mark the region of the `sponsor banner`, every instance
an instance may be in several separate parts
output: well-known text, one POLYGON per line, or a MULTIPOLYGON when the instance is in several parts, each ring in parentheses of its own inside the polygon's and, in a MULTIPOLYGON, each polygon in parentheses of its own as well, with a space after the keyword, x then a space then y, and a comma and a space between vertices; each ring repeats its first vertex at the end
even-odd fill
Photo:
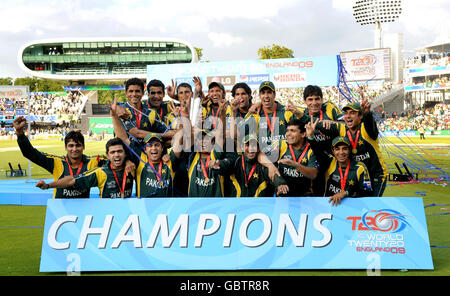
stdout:
POLYGON ((255 85, 258 87, 262 82, 270 80, 270 75, 268 74, 254 74, 250 75, 240 75, 240 77, 239 82, 243 82, 249 85, 249 86, 254 85, 255 85))
POLYGON ((232 88, 232 87, 236 82, 236 78, 234 75, 222 76, 216 75, 218 76, 207 76, 207 85, 208 85, 212 82, 216 82, 221 83, 224 87, 228 88, 232 88))
POLYGON ((429 89, 441 89, 450 88, 450 83, 429 83, 420 85, 405 86, 404 89, 406 91, 413 91, 429 89))
POLYGON ((390 48, 383 48, 381 49, 374 49, 357 51, 341 52, 340 54, 343 65, 346 71, 346 81, 358 81, 362 80, 365 81, 385 79, 391 79, 391 63, 390 48))
POLYGON ((69 85, 71 86, 64 86, 64 90, 67 91, 84 91, 113 90, 125 90, 125 86, 123 85, 87 85, 75 86, 69 85))
POLYGON ((40 272, 121 271, 144 270, 209 270, 320 269, 433 269, 431 254, 422 198, 418 197, 347 198, 343 200, 340 206, 332 207, 326 198, 193 198, 67 199, 48 199, 40 266, 40 272))
POLYGON ((114 132, 112 120, 110 117, 92 117, 90 118, 89 119, 89 129, 94 133, 101 134, 103 130, 104 131, 109 134, 113 134, 114 132))
POLYGON ((27 86, 11 86, 7 85, 9 86, 0 86, 0 100, 8 101, 10 100, 14 100, 21 101, 28 100, 28 93, 29 87, 27 86))
POLYGON ((331 86, 336 84, 337 62, 337 56, 320 56, 312 57, 284 59, 250 60, 223 62, 193 63, 177 64, 147 65, 147 80, 155 79, 159 79, 166 85, 171 85, 173 79, 176 81, 189 79, 188 80, 192 81, 192 77, 196 76, 200 77, 204 90, 208 90, 208 84, 212 81, 217 81, 222 83, 227 90, 231 90, 232 86, 238 82, 244 82, 253 88, 257 88, 262 81, 270 80, 274 82, 275 87, 286 88, 293 88, 304 87, 310 84, 322 86, 331 86))

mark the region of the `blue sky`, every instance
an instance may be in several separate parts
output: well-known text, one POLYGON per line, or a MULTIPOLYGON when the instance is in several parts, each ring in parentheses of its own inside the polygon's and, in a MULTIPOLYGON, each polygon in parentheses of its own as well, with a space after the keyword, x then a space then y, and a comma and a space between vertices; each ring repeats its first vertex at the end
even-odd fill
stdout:
MULTIPOLYGON (((17 64, 17 55, 21 46, 33 40, 56 38, 83 37, 170 37, 185 40, 197 47, 203 48, 204 59, 215 61, 226 61, 256 59, 258 48, 273 44, 283 45, 293 49, 295 57, 334 55, 342 51, 373 48, 373 27, 360 25, 355 22, 352 12, 353 0, 316 0, 312 1, 276 0, 236 0, 220 1, 202 0, 180 1, 116 0, 36 0, 32 1, 2 0, 0 4, 0 77, 26 77, 17 64)), ((383 26, 383 34, 402 32, 405 54, 433 42, 441 36, 449 36, 450 22, 450 2, 446 0, 403 0, 403 13, 395 23, 388 23, 383 26)))

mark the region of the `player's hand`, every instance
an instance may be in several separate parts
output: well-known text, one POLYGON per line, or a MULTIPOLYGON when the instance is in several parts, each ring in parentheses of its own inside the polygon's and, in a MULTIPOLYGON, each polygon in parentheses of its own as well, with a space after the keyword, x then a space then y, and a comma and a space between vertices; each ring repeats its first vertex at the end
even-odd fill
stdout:
POLYGON ((220 161, 218 160, 210 160, 209 165, 208 163, 208 168, 216 169, 220 169, 220 161))
POLYGON ((314 136, 314 132, 316 128, 318 121, 319 123, 319 118, 317 118, 314 122, 314 118, 312 116, 310 121, 305 125, 306 135, 309 138, 313 138, 314 136))
POLYGON ((332 124, 335 123, 331 120, 321 120, 322 126, 326 129, 330 129, 332 124))
POLYGON ((277 187, 277 196, 281 195, 285 195, 289 192, 289 188, 288 185, 281 185, 277 187))
POLYGON ((277 162, 280 164, 284 164, 290 166, 296 166, 296 162, 291 159, 285 158, 281 159, 277 162))
POLYGON ((170 156, 168 154, 164 154, 162 157, 162 159, 163 163, 167 165, 168 164, 170 160, 170 156))
POLYGON ((249 108, 248 113, 251 114, 259 114, 261 107, 261 102, 257 102, 259 103, 251 104, 253 105, 249 108))
POLYGON ((233 98, 235 99, 231 100, 230 105, 230 107, 231 109, 233 115, 237 109, 238 111, 240 99, 238 98, 233 98))
POLYGON ((360 104, 361 108, 363 114, 368 114, 370 111, 371 106, 369 102, 367 101, 369 100, 363 99, 362 99, 360 104))
POLYGON ((132 161, 128 160, 127 159, 125 166, 125 173, 128 175, 132 173, 136 170, 136 166, 135 165, 132 161))
POLYGON ((49 189, 49 184, 47 184, 42 180, 41 180, 37 182, 36 187, 37 187, 43 190, 49 189))
POLYGON ((198 76, 194 76, 193 79, 194 84, 195 88, 195 93, 201 98, 205 97, 204 96, 202 89, 202 84, 201 80, 198 76))
POLYGON ((17 135, 21 135, 24 134, 24 129, 26 125, 26 120, 24 116, 18 116, 13 122, 13 126, 17 135))
POLYGON ((297 116, 299 118, 301 118, 303 116, 303 112, 296 107, 291 101, 292 100, 288 100, 288 103, 286 107, 286 110, 291 112, 297 116))
POLYGON ((107 104, 107 106, 110 110, 111 116, 115 116, 114 115, 125 120, 129 118, 129 114, 126 109, 120 106, 117 101, 117 100, 116 96, 112 102, 111 103, 109 107, 107 104))
POLYGON ((333 204, 331 205, 334 206, 340 205, 341 201, 345 196, 346 198, 347 193, 346 191, 342 191, 330 197, 329 202, 333 204))
POLYGON ((177 86, 177 82, 172 79, 171 81, 172 83, 173 84, 166 87, 166 91, 168 96, 173 99, 177 99, 176 92, 177 86))
POLYGON ((221 116, 225 116, 226 115, 226 111, 228 104, 227 100, 224 98, 219 100, 219 106, 220 114, 221 116))

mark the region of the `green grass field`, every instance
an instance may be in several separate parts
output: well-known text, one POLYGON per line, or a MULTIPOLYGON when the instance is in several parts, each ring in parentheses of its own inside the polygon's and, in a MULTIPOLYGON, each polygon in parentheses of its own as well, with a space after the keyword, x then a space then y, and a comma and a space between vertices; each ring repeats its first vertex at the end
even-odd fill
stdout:
MULTIPOLYGON (((45 216, 45 206, 24 206, 0 205, 0 276, 11 275, 19 276, 24 275, 55 275, 46 273, 39 273, 39 266, 45 216)), ((397 173, 394 162, 402 163, 400 156, 422 165, 429 165, 425 169, 414 171, 419 173, 419 178, 434 178, 442 174, 441 169, 446 173, 450 174, 450 137, 427 137, 426 141, 418 138, 394 138, 382 139, 384 157, 386 163, 391 173, 397 173)), ((242 275, 261 276, 285 275, 294 276, 309 276, 313 275, 328 276, 366 276, 366 270, 318 271, 300 270, 298 271, 260 271, 212 272, 151 272, 129 273, 88 273, 84 275, 166 275, 170 276, 193 275, 221 276, 226 275, 238 276, 242 275)), ((416 184, 399 184, 390 181, 383 196, 400 196, 423 197, 424 205, 437 204, 449 204, 448 186, 442 182, 420 182, 416 184)), ((450 246, 450 238, 448 229, 449 215, 431 215, 450 212, 450 206, 435 206, 425 208, 431 246, 450 246)), ((435 269, 431 271, 410 270, 406 272, 381 270, 381 276, 450 276, 450 248, 432 247, 431 250, 435 269)), ((16 142, 3 140, 0 144, 0 179, 5 179, 5 170, 9 169, 8 162, 12 162, 15 169, 20 162, 22 168, 28 170, 28 160, 22 157, 16 142)), ((64 144, 59 140, 36 140, 31 143, 41 151, 57 155, 64 155, 64 144)), ((105 142, 95 142, 86 142, 86 155, 105 154, 105 142)), ((50 174, 32 163, 32 178, 51 178, 50 174)), ((57 275, 66 275, 59 273, 57 275)))

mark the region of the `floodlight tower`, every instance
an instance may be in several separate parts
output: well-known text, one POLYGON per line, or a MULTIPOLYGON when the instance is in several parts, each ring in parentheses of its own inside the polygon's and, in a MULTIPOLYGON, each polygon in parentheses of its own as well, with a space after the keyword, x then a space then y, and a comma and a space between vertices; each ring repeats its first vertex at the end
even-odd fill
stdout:
POLYGON ((381 24, 388 22, 394 22, 400 15, 402 10, 401 5, 401 0, 356 0, 353 7, 354 15, 356 22, 362 25, 375 25, 374 32, 374 42, 375 48, 382 48, 382 33, 381 24))

